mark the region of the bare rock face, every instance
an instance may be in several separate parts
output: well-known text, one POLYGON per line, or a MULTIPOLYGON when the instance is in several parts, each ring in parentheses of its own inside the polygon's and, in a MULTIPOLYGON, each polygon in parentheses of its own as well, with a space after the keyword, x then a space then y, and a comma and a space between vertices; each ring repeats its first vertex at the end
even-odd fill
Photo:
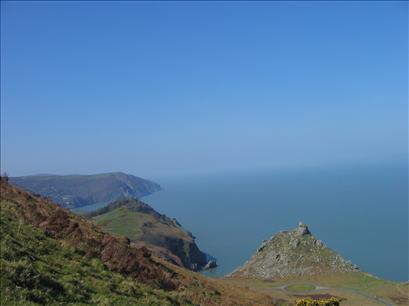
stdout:
POLYGON ((311 234, 309 230, 307 225, 301 222, 300 221, 296 230, 295 230, 298 235, 300 236, 307 235, 311 234))
POLYGON ((334 251, 324 245, 322 241, 315 238, 304 223, 300 222, 297 228, 291 231, 282 231, 271 237, 271 239, 263 242, 256 252, 245 264, 234 271, 228 276, 268 279, 293 276, 314 275, 314 274, 340 272, 341 273, 354 271, 358 269, 355 265, 344 259, 334 251))

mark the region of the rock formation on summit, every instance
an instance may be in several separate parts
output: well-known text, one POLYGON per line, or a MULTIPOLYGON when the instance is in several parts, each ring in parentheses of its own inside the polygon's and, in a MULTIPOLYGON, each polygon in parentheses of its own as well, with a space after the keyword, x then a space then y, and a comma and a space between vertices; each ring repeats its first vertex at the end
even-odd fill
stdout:
POLYGON ((229 276, 267 279, 296 276, 311 275, 323 273, 344 272, 356 271, 358 268, 350 262, 346 260, 325 245, 313 236, 306 225, 300 222, 297 228, 291 231, 282 231, 272 236, 270 240, 265 240, 249 260, 242 266, 231 273, 229 276))

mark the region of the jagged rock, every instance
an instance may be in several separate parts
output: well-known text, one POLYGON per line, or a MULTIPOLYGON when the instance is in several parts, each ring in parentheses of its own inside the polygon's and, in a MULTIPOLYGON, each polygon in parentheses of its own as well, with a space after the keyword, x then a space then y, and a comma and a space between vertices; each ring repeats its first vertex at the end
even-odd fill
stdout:
POLYGON ((180 227, 182 227, 182 225, 178 222, 176 218, 173 218, 171 219, 174 224, 180 227))
POLYGON ((215 260, 211 260, 204 266, 203 270, 207 270, 212 269, 217 267, 217 262, 215 260))
POLYGON ((262 244, 261 245, 257 250, 257 252, 261 252, 264 248, 268 240, 263 240, 262 244))
POLYGON ((311 275, 328 272, 349 272, 354 271, 358 268, 350 262, 345 260, 335 252, 324 245, 321 240, 316 239, 309 230, 307 225, 300 222, 297 228, 291 231, 282 231, 277 234, 273 235, 271 239, 263 243, 258 250, 245 264, 234 271, 230 276, 239 277, 246 277, 268 279, 300 275, 311 275))
POLYGON ((301 222, 300 221, 296 230, 297 235, 301 236, 311 234, 309 230, 307 225, 301 222))

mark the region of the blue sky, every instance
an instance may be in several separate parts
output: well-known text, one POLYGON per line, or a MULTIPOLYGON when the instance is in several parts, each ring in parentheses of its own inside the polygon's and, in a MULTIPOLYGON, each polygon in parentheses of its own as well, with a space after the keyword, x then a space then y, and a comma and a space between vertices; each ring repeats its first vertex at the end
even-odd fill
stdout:
POLYGON ((408 4, 404 2, 110 2, 7 2, 1 1, 1 169, 12 175, 43 173, 92 173, 110 171, 122 171, 148 177, 156 176, 263 169, 309 167, 364 163, 397 162, 407 159, 408 39, 408 4))

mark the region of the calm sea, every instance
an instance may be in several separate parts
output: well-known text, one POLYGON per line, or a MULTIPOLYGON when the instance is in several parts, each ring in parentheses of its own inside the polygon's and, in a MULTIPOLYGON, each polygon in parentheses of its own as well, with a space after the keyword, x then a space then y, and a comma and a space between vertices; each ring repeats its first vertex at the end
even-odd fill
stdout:
POLYGON ((177 219, 182 225, 196 236, 199 247, 217 258, 219 266, 211 275, 220 276, 230 272, 247 260, 264 239, 281 230, 295 228, 299 220, 308 224, 313 234, 342 255, 356 264, 363 270, 387 279, 403 281, 408 279, 408 187, 407 164, 397 165, 360 166, 328 169, 317 169, 242 173, 238 174, 159 178, 155 180, 165 189, 142 199, 160 212, 177 219))

